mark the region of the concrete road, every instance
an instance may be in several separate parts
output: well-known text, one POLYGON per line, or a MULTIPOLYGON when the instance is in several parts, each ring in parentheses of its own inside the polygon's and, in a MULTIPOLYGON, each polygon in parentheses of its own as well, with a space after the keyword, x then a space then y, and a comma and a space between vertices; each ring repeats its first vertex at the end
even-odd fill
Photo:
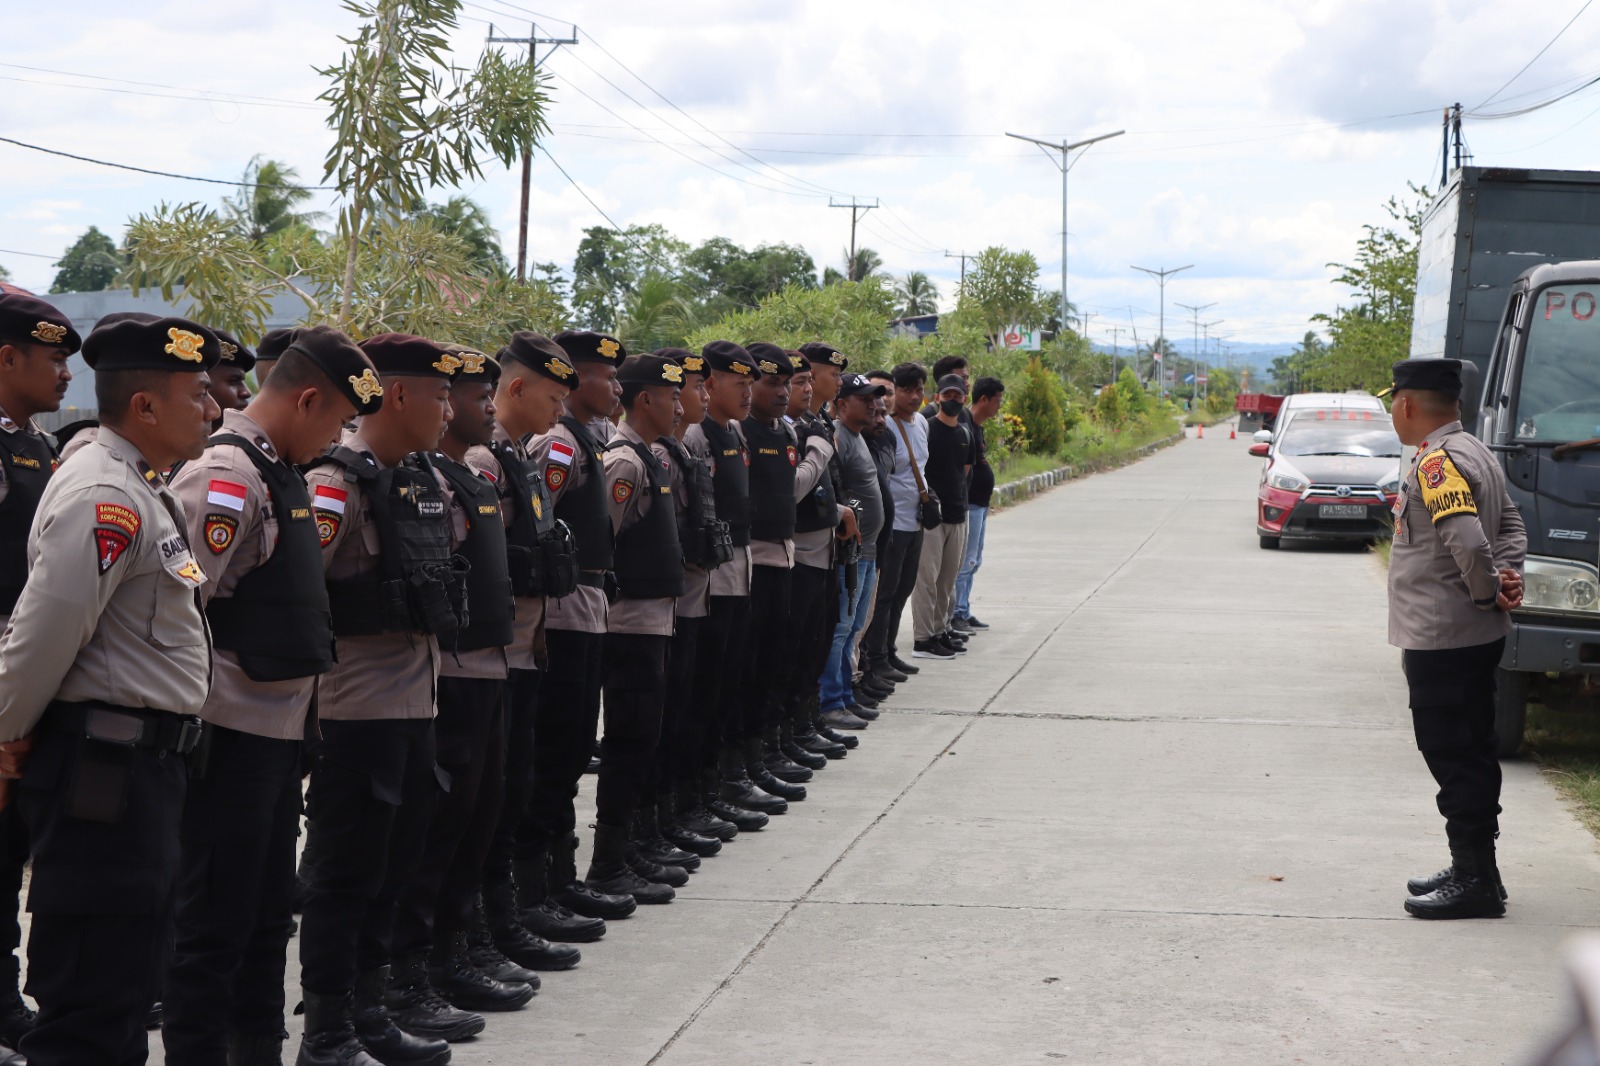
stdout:
POLYGON ((1411 742, 1396 653, 1385 645, 1383 576, 1376 558, 1358 549, 1258 549, 1250 518, 1258 461, 1214 431, 1120 471, 1070 484, 994 518, 973 609, 994 626, 957 662, 931 662, 892 699, 853 755, 819 775, 812 798, 710 861, 675 903, 618 923, 571 974, 552 974, 528 1011, 493 1018, 483 1039, 456 1047, 456 1063, 635 1066, 1097 1063, 1519 1063, 1559 1023, 1566 1003, 1557 950, 1571 931, 1600 923, 1600 867, 1593 842, 1529 765, 1508 765, 1502 863, 1512 903, 1506 920, 1429 925, 1402 913, 1404 879, 1447 862, 1430 779, 1411 742))

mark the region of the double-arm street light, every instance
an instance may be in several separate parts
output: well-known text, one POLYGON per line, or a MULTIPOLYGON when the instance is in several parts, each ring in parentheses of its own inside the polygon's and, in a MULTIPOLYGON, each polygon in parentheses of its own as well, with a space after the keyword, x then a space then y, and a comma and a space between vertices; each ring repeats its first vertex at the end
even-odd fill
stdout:
POLYGON ((1060 153, 1059 163, 1051 156, 1061 171, 1062 179, 1061 279, 1061 302, 1060 329, 1064 332, 1067 328, 1069 303, 1068 298, 1068 173, 1075 160, 1069 160, 1069 152, 1122 135, 1125 131, 1119 130, 1113 132, 1070 143, 1064 140, 1060 143, 1008 132, 1006 136, 1036 144, 1046 151, 1047 156, 1051 153, 1060 153))
POLYGON ((1164 324, 1164 289, 1168 277, 1182 271, 1193 268, 1193 264, 1180 267, 1155 270, 1134 265, 1130 268, 1149 274, 1157 279, 1160 287, 1160 325, 1157 339, 1153 347, 1154 360, 1157 364, 1158 396, 1164 395, 1164 384, 1165 367, 1159 346, 1165 341, 1164 324))

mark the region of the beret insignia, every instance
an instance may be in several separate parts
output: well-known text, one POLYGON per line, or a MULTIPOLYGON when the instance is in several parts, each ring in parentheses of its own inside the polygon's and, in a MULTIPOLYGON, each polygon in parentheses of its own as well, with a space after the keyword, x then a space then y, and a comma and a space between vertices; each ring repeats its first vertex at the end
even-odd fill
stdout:
POLYGON ((232 545, 238 528, 238 520, 231 516, 216 514, 209 514, 206 519, 204 527, 204 535, 207 546, 213 554, 220 555, 232 545))
POLYGON ((737 373, 743 375, 749 375, 751 371, 748 364, 741 362, 736 362, 732 364, 732 369, 737 373))
POLYGON ((705 366, 704 358, 700 356, 690 356, 682 359, 682 366, 683 370, 691 373, 703 373, 705 366))
POLYGON ((433 368, 447 374, 454 374, 462 365, 462 360, 454 355, 446 353, 432 364, 433 368))
POLYGON ((620 350, 620 344, 615 340, 608 338, 602 338, 598 344, 598 349, 603 356, 609 359, 615 358, 620 350))
POLYGON ((221 350, 221 358, 226 361, 232 361, 238 350, 237 346, 226 341, 219 341, 221 350))
POLYGON ((776 363, 769 360, 761 360, 758 365, 759 370, 763 373, 768 374, 776 374, 780 368, 776 363))
POLYGON ((201 350, 205 340, 198 334, 172 326, 167 332, 171 342, 164 347, 165 352, 174 356, 181 360, 199 363, 204 361, 201 350))
POLYGON ((33 337, 47 344, 57 344, 63 340, 67 332, 67 327, 55 323, 39 321, 32 332, 33 337))
POLYGON ((544 364, 544 368, 560 380, 564 380, 575 372, 574 368, 559 359, 551 358, 544 364))
POLYGON ((829 356, 829 362, 834 365, 839 366, 845 365, 847 361, 845 355, 836 351, 829 356))
POLYGON ((619 479, 614 484, 612 490, 612 500, 619 505, 624 503, 633 495, 634 485, 629 479, 619 479))
POLYGON ((809 371, 809 362, 804 356, 791 354, 788 358, 793 369, 797 372, 809 371))
POLYGON ((356 395, 363 404, 370 402, 373 398, 383 396, 383 390, 379 381, 370 368, 364 370, 360 376, 350 375, 348 379, 356 395))
POLYGON ((463 365, 462 372, 469 374, 483 373, 486 356, 481 353, 463 351, 458 354, 463 365))
POLYGON ((674 363, 669 363, 662 368, 662 375, 666 382, 677 385, 681 385, 683 381, 684 368, 674 363))

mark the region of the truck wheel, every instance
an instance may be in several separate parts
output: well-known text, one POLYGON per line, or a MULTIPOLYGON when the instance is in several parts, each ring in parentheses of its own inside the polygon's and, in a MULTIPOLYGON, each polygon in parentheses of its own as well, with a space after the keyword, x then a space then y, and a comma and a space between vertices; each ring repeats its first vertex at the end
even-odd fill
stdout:
POLYGON ((1530 675, 1524 672, 1511 671, 1496 667, 1495 725, 1497 740, 1497 755, 1503 759, 1517 756, 1523 740, 1530 675))
POLYGON ((1278 549, 1280 545, 1280 538, 1276 536, 1271 536, 1263 534, 1258 534, 1259 544, 1260 548, 1265 549, 1278 549))

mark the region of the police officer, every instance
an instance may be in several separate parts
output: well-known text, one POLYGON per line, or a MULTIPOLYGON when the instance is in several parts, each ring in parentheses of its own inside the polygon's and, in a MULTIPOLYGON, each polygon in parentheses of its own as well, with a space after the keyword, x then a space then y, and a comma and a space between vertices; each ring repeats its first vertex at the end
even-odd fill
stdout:
POLYGON ((255 352, 255 373, 257 388, 264 388, 268 377, 282 353, 292 341, 296 330, 291 328, 273 329, 264 335, 255 352))
POLYGON ((511 644, 507 646, 508 679, 505 692, 506 749, 504 795, 484 870, 484 919, 493 946, 516 963, 532 970, 564 970, 578 964, 579 950, 550 940, 590 942, 604 932, 604 921, 580 916, 548 900, 546 860, 516 865, 516 835, 526 815, 533 782, 535 728, 540 687, 545 598, 571 594, 577 587, 577 550, 567 525, 556 518, 554 503, 541 471, 532 463, 525 440, 549 432, 564 412, 563 400, 578 384, 578 373, 564 351, 546 336, 521 330, 497 353, 502 374, 494 396, 495 426, 490 444, 468 450, 468 460, 482 470, 497 470, 501 512, 505 522, 516 611, 511 644), (518 919, 519 889, 528 923, 539 930, 535 934, 518 919))
POLYGON ((706 414, 699 424, 687 427, 683 439, 686 450, 710 454, 715 512, 728 523, 733 559, 709 573, 708 603, 695 664, 693 701, 709 715, 700 751, 687 753, 679 788, 679 825, 696 833, 728 842, 741 831, 757 831, 769 822, 766 814, 727 803, 720 795, 722 752, 739 744, 744 730, 745 710, 743 681, 750 614, 751 550, 750 457, 741 424, 751 411, 753 383, 761 375, 755 361, 741 345, 718 339, 700 349, 708 369, 706 414))
POLYGON ((144 1021, 165 965, 188 766, 185 757, 199 741, 201 709, 210 679, 210 640, 196 594, 205 577, 185 538, 183 507, 162 481, 157 470, 201 454, 216 409, 206 373, 220 357, 216 335, 187 319, 163 318, 150 322, 124 321, 92 332, 84 346, 84 359, 95 371, 101 430, 50 481, 39 504, 29 545, 29 576, 0 644, 0 774, 12 779, 32 846, 28 991, 39 1004, 39 1019, 20 1046, 29 1061, 40 1064, 143 1061, 147 1054, 144 1021))
POLYGON ((282 359, 280 374, 242 410, 223 410, 220 429, 200 460, 180 465, 170 483, 185 509, 188 538, 206 575, 200 591, 213 635, 212 686, 200 716, 209 724, 203 758, 193 775, 184 812, 173 965, 167 977, 163 1038, 168 1064, 278 1063, 283 1039, 285 955, 292 928, 291 895, 301 803, 302 738, 316 677, 332 664, 334 647, 311 495, 295 466, 313 461, 338 440, 342 425, 357 413, 370 414, 382 403, 381 387, 368 359, 346 335, 326 326, 301 329, 282 359))
POLYGON ((682 473, 658 439, 672 435, 683 414, 679 396, 684 379, 683 368, 671 359, 652 354, 628 357, 618 370, 625 419, 604 451, 605 498, 615 534, 614 571, 619 596, 608 612, 604 657, 604 721, 593 856, 585 881, 598 893, 632 896, 638 903, 667 904, 689 876, 681 866, 664 866, 645 860, 630 837, 641 798, 652 776, 660 734, 668 648, 673 633, 675 601, 684 591, 683 555, 678 532, 678 501, 682 499, 682 473))
MULTIPOLYGON (((608 418, 621 393, 616 370, 627 354, 617 339, 590 331, 564 331, 553 338, 577 369, 579 384, 565 399, 566 411, 550 432, 533 439, 529 455, 536 469, 541 471, 555 503, 555 515, 570 527, 578 548, 579 582, 572 594, 546 599, 545 629, 548 658, 535 728, 534 777, 526 818, 518 836, 518 880, 528 901, 543 888, 547 899, 584 917, 605 920, 629 917, 638 905, 631 894, 599 893, 577 877, 574 798, 593 749, 604 679, 604 638, 612 575, 614 534, 604 476, 602 444, 594 432, 608 418), (542 884, 533 868, 547 863, 549 868, 542 884)), ((550 936, 534 914, 533 933, 550 936)))
MULTIPOLYGON (((25 293, 0 292, 0 630, 15 604, 28 578, 28 535, 45 485, 58 464, 54 443, 31 421, 36 414, 58 410, 72 376, 67 361, 82 343, 70 320, 52 305, 25 293)), ((18 986, 21 933, 17 918, 24 867, 28 857, 27 837, 19 807, 13 803, 0 811, 0 907, 6 908, 0 919, 0 945, 5 951, 5 984, 0 989, 0 1044, 15 1049, 36 1016, 23 1002, 18 986)))
POLYGON ((321 736, 311 774, 310 842, 316 853, 302 919, 300 949, 306 1022, 298 1063, 304 1066, 351 1062, 370 1066, 362 1047, 383 1064, 448 1062, 447 1040, 481 1033, 483 1018, 451 1007, 430 987, 424 959, 411 958, 395 976, 388 1000, 408 1029, 397 1029, 386 1008, 395 900, 415 873, 438 789, 433 723, 441 641, 453 642, 466 612, 453 546, 465 532, 452 521, 451 495, 426 455, 437 448, 450 415, 449 387, 461 360, 431 341, 405 334, 380 334, 360 345, 378 372, 384 402, 308 473, 339 659, 318 681, 316 711, 321 736))
MULTIPOLYGON (((222 358, 212 374, 211 390, 213 398, 224 412, 231 410, 243 410, 249 403, 252 395, 247 380, 247 375, 256 363, 256 354, 224 330, 214 329, 221 345, 222 358)), ((221 418, 214 428, 221 428, 221 418)))
POLYGON ((1509 612, 1521 603, 1526 534, 1520 514, 1507 493, 1501 465, 1479 440, 1465 432, 1459 420, 1461 362, 1453 359, 1405 360, 1394 365, 1392 416, 1401 442, 1418 449, 1395 506, 1395 528, 1389 575, 1389 642, 1402 649, 1417 744, 1439 787, 1437 806, 1445 821, 1452 864, 1433 876, 1410 880, 1405 909, 1416 917, 1444 919, 1503 916, 1505 897, 1495 859, 1501 778, 1494 726, 1495 674, 1510 626, 1509 612))

